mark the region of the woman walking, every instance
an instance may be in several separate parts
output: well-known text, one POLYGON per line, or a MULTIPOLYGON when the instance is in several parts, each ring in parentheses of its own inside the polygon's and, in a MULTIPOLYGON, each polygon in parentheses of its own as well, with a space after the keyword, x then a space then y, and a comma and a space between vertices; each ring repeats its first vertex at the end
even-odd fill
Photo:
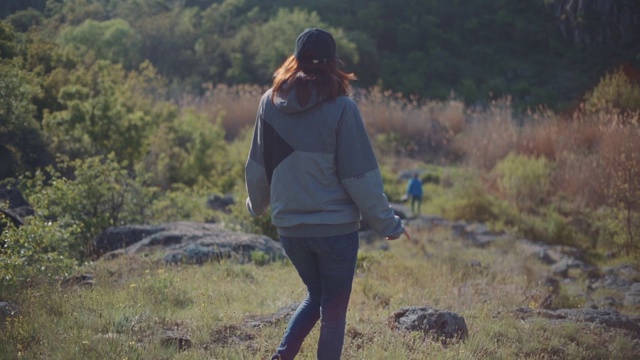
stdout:
POLYGON ((293 359, 298 353, 305 338, 320 319, 320 336, 317 352, 317 359, 340 360, 344 339, 347 308, 351 292, 359 242, 358 231, 361 215, 380 234, 391 240, 399 238, 402 233, 409 237, 400 220, 390 207, 384 194, 379 169, 358 108, 353 100, 347 96, 350 82, 356 77, 339 69, 335 41, 331 34, 321 29, 313 28, 300 33, 296 41, 295 52, 276 70, 272 87, 263 96, 259 105, 250 153, 245 168, 246 185, 248 193, 247 206, 252 216, 261 215, 271 206, 271 220, 277 228, 282 246, 306 286, 308 294, 291 319, 273 359, 293 359))

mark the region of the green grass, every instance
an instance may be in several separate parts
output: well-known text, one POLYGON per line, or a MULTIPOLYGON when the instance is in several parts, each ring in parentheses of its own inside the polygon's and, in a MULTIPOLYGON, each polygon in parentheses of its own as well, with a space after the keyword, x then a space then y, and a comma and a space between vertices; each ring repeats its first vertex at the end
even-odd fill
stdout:
MULTIPOLYGON (((273 314, 282 307, 303 299, 305 291, 293 267, 286 261, 260 266, 230 262, 210 263, 200 266, 165 266, 154 256, 142 257, 126 257, 89 264, 84 270, 95 275, 95 287, 85 288, 42 284, 14 295, 12 301, 20 307, 20 315, 4 324, 0 353, 2 359, 261 359, 268 357, 277 345, 286 326, 284 322, 253 329, 243 327, 243 322, 248 316, 273 314), (190 337, 192 346, 181 352, 175 344, 164 344, 162 336, 166 329, 190 337)), ((542 264, 513 251, 512 244, 505 241, 487 249, 473 248, 443 232, 413 232, 413 240, 391 241, 389 251, 361 248, 349 311, 343 359, 628 359, 640 355, 640 347, 632 338, 619 331, 586 324, 552 322, 540 319, 521 320, 510 314, 515 308, 529 305, 542 289, 538 278, 542 272, 542 264), (401 306, 427 306, 456 312, 465 318, 471 336, 465 341, 444 346, 427 340, 420 334, 394 332, 387 326, 387 318, 401 306)), ((319 332, 316 326, 305 342, 298 359, 314 359, 319 332)))

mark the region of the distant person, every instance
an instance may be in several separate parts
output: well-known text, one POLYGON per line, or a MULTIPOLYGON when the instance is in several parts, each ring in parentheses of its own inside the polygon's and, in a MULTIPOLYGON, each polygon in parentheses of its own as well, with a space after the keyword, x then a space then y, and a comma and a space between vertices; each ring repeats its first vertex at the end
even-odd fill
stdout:
POLYGON ((383 192, 383 186, 379 169, 357 105, 347 94, 350 82, 356 77, 339 69, 342 64, 336 57, 336 44, 331 34, 321 29, 314 28, 303 31, 296 40, 295 52, 276 70, 272 87, 263 96, 259 105, 250 153, 245 168, 246 184, 248 192, 247 207, 253 216, 263 214, 271 205, 271 220, 277 228, 282 246, 306 286, 308 294, 290 320, 280 344, 272 359, 293 359, 298 353, 304 340, 319 319, 321 320, 317 359, 340 360, 344 339, 347 309, 352 287, 359 242, 358 232, 361 215, 380 234, 392 241, 404 234, 409 237, 399 217, 394 215, 383 192))
POLYGON ((411 210, 414 217, 420 215, 421 209, 421 205, 423 194, 422 182, 419 178, 419 173, 414 173, 412 177, 409 181, 407 185, 406 194, 411 200, 411 210))

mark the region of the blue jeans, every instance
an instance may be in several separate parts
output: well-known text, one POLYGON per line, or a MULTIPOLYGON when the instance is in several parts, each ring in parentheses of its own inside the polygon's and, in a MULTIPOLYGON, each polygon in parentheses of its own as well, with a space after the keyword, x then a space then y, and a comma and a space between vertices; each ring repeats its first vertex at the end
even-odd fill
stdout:
POLYGON ((281 243, 287 255, 295 267, 307 288, 308 293, 306 298, 300 305, 290 320, 282 340, 273 359, 281 359, 285 360, 294 359, 298 353, 304 340, 319 319, 321 320, 320 335, 317 352, 317 360, 335 360, 340 359, 344 340, 347 309, 352 288, 352 284, 355 271, 359 241, 357 231, 349 234, 326 237, 308 237, 294 238, 281 236, 281 243))

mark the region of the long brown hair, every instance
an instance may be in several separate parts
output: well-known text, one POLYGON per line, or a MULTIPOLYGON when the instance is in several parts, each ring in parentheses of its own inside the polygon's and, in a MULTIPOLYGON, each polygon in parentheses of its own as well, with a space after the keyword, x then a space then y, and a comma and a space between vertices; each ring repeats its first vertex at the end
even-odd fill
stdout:
MULTIPOLYGON (((301 63, 292 55, 274 72, 273 91, 274 95, 280 92, 286 92, 286 89, 296 89, 299 103, 304 106, 309 101, 314 87, 318 93, 319 98, 323 101, 329 101, 341 95, 347 95, 350 82, 357 78, 353 73, 347 73, 341 70, 338 66, 343 64, 338 60, 334 60, 326 64, 313 64, 301 63), (285 89, 286 84, 291 84, 285 89)), ((274 102, 274 96, 272 96, 272 102, 274 102)))

